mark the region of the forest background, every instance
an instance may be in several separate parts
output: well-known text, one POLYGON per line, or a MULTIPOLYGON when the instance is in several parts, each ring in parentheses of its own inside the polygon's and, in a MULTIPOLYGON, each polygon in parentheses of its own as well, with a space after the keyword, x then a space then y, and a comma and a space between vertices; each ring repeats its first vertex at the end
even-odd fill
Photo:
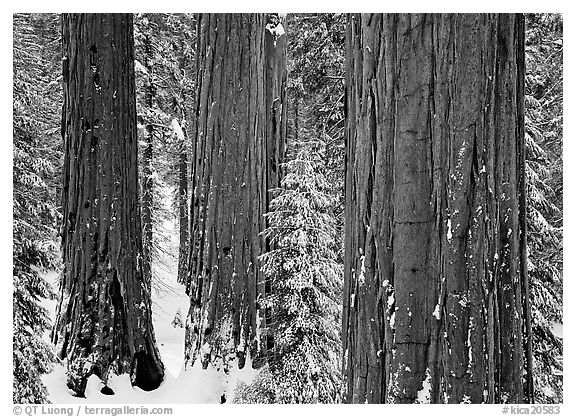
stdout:
MULTIPOLYGON (((529 194, 531 201, 529 246, 531 252, 535 332, 539 332, 541 346, 534 346, 541 368, 540 393, 542 401, 557 402, 562 400, 561 388, 554 377, 553 369, 561 368, 556 359, 561 349, 561 343, 553 333, 552 323, 562 323, 562 242, 563 184, 562 179, 563 97, 562 80, 563 60, 563 23, 557 15, 527 15, 526 121, 529 194)), ((21 37, 15 40, 14 66, 20 64, 27 76, 14 81, 15 99, 21 91, 25 96, 22 101, 30 106, 14 107, 14 201, 33 203, 31 211, 21 213, 14 207, 14 270, 22 259, 27 268, 31 264, 52 267, 57 263, 58 244, 54 237, 54 230, 59 220, 58 205, 60 142, 59 108, 61 102, 58 90, 59 64, 59 25, 50 20, 57 17, 44 15, 20 22, 21 37), (34 247, 35 262, 20 257, 20 243, 34 247), (29 42, 31 56, 18 55, 18 42, 29 42), (40 114, 45 125, 35 125, 28 120, 40 114), (30 134, 33 146, 17 139, 30 134), (31 236, 25 230, 31 226, 37 231, 31 236), (51 228, 33 226, 52 224, 51 228)), ((340 101, 343 91, 344 29, 345 19, 343 15, 326 14, 320 17, 291 16, 288 25, 292 36, 289 48, 289 94, 300 101, 301 115, 293 116, 293 121, 322 138, 323 146, 336 150, 335 154, 326 156, 326 169, 340 187, 338 166, 342 166, 338 149, 343 149, 343 109, 340 101)), ((167 102, 151 111, 143 105, 143 98, 139 95, 139 116, 157 121, 158 125, 165 126, 178 115, 167 102)), ((176 185, 175 171, 165 167, 176 165, 160 158, 155 165, 156 179, 176 185)), ((176 79, 158 88, 159 104, 175 87, 186 97, 186 79, 176 79)), ((167 26, 158 25, 155 29, 185 35, 186 16, 182 20, 166 18, 167 26)), ((158 52, 154 65, 173 75, 179 64, 158 52)), ((163 158, 176 158, 172 134, 167 134, 161 144, 168 152, 157 153, 163 158)), ((334 217, 337 223, 341 213, 336 206, 334 217)), ((38 287, 38 295, 47 295, 45 288, 38 287)), ((157 38, 159 43, 170 39, 167 35, 157 38)), ((32 267, 24 272, 32 276, 36 273, 32 267)), ((170 48, 166 45, 159 45, 158 51, 170 48)), ((158 212, 157 219, 170 214, 158 212)), ((333 195, 337 197, 340 190, 336 187, 333 195)))

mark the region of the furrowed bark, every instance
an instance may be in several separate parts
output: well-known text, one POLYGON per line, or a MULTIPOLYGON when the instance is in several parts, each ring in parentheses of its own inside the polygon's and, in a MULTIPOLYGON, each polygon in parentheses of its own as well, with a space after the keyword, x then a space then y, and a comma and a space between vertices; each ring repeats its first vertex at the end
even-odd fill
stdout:
POLYGON ((132 16, 128 14, 64 14, 62 20, 64 79, 63 134, 65 153, 62 202, 63 211, 62 246, 64 266, 60 291, 61 299, 53 338, 58 347, 59 357, 67 359, 68 387, 78 395, 83 395, 88 377, 95 373, 105 384, 110 373, 130 373, 132 384, 146 390, 156 389, 163 379, 164 371, 156 346, 152 322, 150 292, 146 284, 142 261, 143 254, 138 185, 136 108, 132 16))
POLYGON ((348 402, 399 403, 426 402, 522 402, 531 400, 531 358, 525 228, 523 97, 524 64, 523 55, 523 19, 522 15, 452 14, 420 15, 369 15, 350 15, 348 29, 347 86, 346 232, 343 330, 344 360, 348 402))
POLYGON ((237 356, 241 368, 249 352, 255 367, 264 362, 267 341, 260 337, 258 329, 265 324, 266 313, 258 307, 258 298, 266 293, 268 286, 259 270, 258 256, 267 251, 268 243, 260 234, 265 228, 265 214, 271 199, 269 190, 279 187, 280 165, 284 157, 286 126, 285 86, 286 78, 286 36, 277 15, 247 14, 202 14, 198 16, 195 130, 193 134, 190 254, 187 289, 191 302, 186 331, 186 360, 189 367, 199 357, 205 367, 210 363, 223 363, 227 367, 228 360, 237 356))

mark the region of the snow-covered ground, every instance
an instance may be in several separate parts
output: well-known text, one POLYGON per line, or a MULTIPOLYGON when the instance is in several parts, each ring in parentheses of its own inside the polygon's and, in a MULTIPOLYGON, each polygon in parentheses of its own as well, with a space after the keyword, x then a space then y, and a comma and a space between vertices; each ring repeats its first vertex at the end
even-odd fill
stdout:
POLYGON ((563 323, 555 322, 552 323, 552 327, 551 329, 553 334, 557 337, 563 339, 563 323))
MULTIPOLYGON (((248 361, 242 371, 233 366, 227 375, 212 368, 203 370, 198 362, 190 369, 184 370, 184 327, 176 326, 172 324, 178 311, 184 325, 189 305, 189 300, 182 286, 177 281, 178 230, 173 220, 166 220, 163 226, 167 238, 163 253, 154 265, 154 281, 152 298, 153 304, 153 320, 157 343, 166 372, 165 379, 158 389, 148 392, 131 386, 128 375, 113 376, 108 384, 115 394, 110 396, 101 393, 102 382, 95 376, 90 377, 85 394, 86 398, 74 397, 66 387, 65 365, 56 365, 53 372, 44 376, 43 381, 47 387, 50 401, 55 404, 70 403, 84 403, 88 404, 99 403, 113 404, 122 403, 144 403, 148 404, 161 403, 181 404, 186 403, 220 403, 222 393, 226 396, 227 402, 232 402, 235 388, 239 381, 249 384, 257 374, 248 361)), ((44 276, 57 292, 59 278, 57 272, 50 272, 44 276)), ((44 303, 54 321, 57 303, 54 299, 44 303)), ((169 191, 165 190, 165 201, 167 205, 169 191)))

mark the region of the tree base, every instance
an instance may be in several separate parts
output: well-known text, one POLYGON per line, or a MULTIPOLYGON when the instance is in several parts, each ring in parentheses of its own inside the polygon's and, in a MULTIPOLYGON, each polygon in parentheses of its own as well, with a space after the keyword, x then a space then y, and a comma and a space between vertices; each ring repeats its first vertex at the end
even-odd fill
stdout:
POLYGON ((140 351, 134 355, 134 366, 132 375, 133 377, 133 381, 132 385, 136 386, 145 391, 151 391, 157 389, 161 384, 164 378, 164 370, 161 364, 147 353, 148 352, 140 351))

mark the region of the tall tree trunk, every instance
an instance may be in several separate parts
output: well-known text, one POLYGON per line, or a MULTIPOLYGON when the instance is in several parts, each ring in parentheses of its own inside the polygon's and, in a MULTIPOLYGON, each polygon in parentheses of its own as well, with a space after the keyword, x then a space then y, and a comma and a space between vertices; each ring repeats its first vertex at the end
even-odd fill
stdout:
POLYGON ((470 402, 532 402, 530 329, 526 261, 523 100, 524 96, 524 27, 522 15, 498 14, 372 15, 350 15, 348 29, 347 92, 345 274, 343 332, 344 369, 347 380, 347 401, 355 403, 470 402))
POLYGON ((197 45, 196 122, 193 136, 190 258, 187 291, 191 298, 191 306, 187 322, 186 359, 190 366, 200 353, 203 365, 223 359, 225 367, 228 359, 237 354, 240 367, 244 366, 245 356, 248 350, 256 366, 261 364, 267 343, 258 335, 265 315, 257 305, 258 297, 265 294, 267 285, 259 269, 258 256, 266 251, 268 244, 260 234, 265 228, 265 218, 272 189, 279 187, 280 167, 284 155, 286 128, 285 84, 286 80, 286 36, 278 15, 246 14, 203 14, 198 17, 197 45))
MULTIPOLYGON (((174 105, 174 112, 181 114, 181 121, 177 135, 179 138, 180 149, 178 169, 179 173, 178 196, 179 194, 179 246, 178 269, 178 282, 184 284, 187 282, 190 220, 189 213, 190 208, 189 203, 189 181, 188 177, 189 165, 189 151, 190 145, 188 133, 190 130, 189 126, 192 122, 189 116, 190 108, 187 104, 187 92, 182 88, 180 88, 178 97, 174 97, 173 101, 174 105)), ((191 68, 193 74, 194 64, 194 58, 185 53, 181 53, 177 63, 182 73, 187 73, 191 68)), ((185 51, 184 41, 181 38, 178 45, 177 51, 185 51)))
POLYGON ((132 16, 128 14, 66 14, 62 17, 64 100, 62 128, 65 150, 63 182, 63 202, 62 247, 64 267, 61 285, 61 298, 54 337, 61 358, 66 358, 68 366, 68 387, 79 395, 83 395, 88 377, 94 373, 106 383, 109 373, 130 373, 132 384, 146 390, 156 389, 163 379, 164 371, 156 346, 152 323, 150 294, 144 280, 142 260, 142 243, 138 188, 136 109, 132 16))
MULTIPOLYGON (((187 265, 187 260, 189 241, 189 235, 188 228, 189 224, 188 187, 188 144, 186 135, 183 129, 175 118, 172 124, 178 138, 180 148, 179 152, 178 169, 179 173, 178 188, 179 227, 179 245, 178 268, 178 282, 182 283, 186 283, 187 265)), ((186 121, 183 113, 184 122, 186 121)))
MULTIPOLYGON (((153 223, 153 159, 153 144, 154 126, 149 120, 146 124, 145 129, 142 164, 142 172, 143 176, 142 187, 142 221, 143 243, 143 265, 144 275, 149 289, 151 288, 152 274, 153 223)), ((145 35, 144 42, 144 66, 146 70, 146 80, 144 90, 146 108, 151 112, 153 107, 154 95, 152 53, 152 44, 149 35, 145 35)))

